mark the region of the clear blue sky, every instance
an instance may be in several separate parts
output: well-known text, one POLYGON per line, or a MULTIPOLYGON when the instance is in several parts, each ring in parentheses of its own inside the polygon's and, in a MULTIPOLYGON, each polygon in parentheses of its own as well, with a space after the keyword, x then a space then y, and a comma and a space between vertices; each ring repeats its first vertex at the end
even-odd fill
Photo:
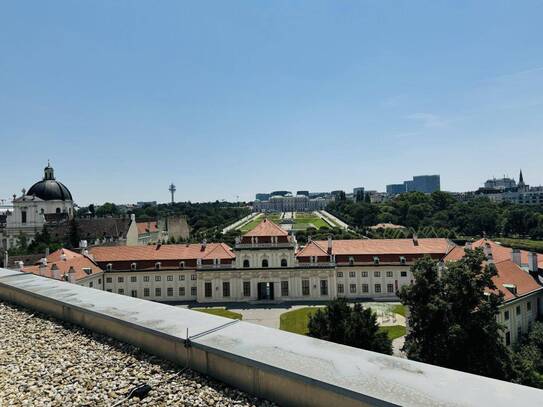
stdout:
POLYGON ((517 175, 521 166, 528 184, 543 184, 543 1, 195 1, 55 1, 5 1, 0 3, 0 197, 7 197, 38 180, 49 157, 59 179, 69 187, 78 203, 113 201, 121 203, 148 200, 168 201, 168 183, 177 184, 177 200, 253 199, 254 193, 278 189, 349 190, 357 186, 383 190, 385 185, 427 173, 441 173, 443 190, 475 190, 488 176, 517 175))

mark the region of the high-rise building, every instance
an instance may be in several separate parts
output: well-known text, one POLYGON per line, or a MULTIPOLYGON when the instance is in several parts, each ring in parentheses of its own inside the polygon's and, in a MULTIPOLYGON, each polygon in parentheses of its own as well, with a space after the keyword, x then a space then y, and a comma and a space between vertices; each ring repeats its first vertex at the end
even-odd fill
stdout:
POLYGON ((413 190, 418 192, 429 193, 435 192, 440 190, 440 175, 423 175, 419 176, 413 176, 413 190))
POLYGON ((386 190, 387 194, 392 195, 396 195, 407 192, 406 191, 406 186, 403 182, 403 184, 390 184, 386 186, 386 190))

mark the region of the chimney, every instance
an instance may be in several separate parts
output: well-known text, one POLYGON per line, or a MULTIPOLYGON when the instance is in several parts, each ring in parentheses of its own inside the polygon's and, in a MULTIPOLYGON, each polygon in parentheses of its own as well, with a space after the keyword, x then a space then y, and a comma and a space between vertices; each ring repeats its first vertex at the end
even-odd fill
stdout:
POLYGON ((206 249, 207 243, 206 239, 204 239, 201 244, 201 251, 205 251, 206 249))
POLYGON ((24 267, 24 263, 25 262, 21 261, 16 262, 18 263, 19 270, 22 271, 23 271, 24 267))
POLYGON ((75 274, 76 272, 72 265, 69 269, 68 274, 68 282, 75 284, 76 282, 75 274))
POLYGON ((55 263, 53 263, 51 267, 52 275, 53 279, 60 280, 60 271, 55 263))
POLYGON ((50 253, 50 251, 49 247, 46 247, 45 252, 45 257, 48 257, 50 253))
POLYGON ((415 233, 414 233, 412 238, 413 242, 414 245, 417 246, 419 245, 418 238, 417 234, 415 233))
POLYGON ((471 241, 466 241, 465 245, 465 249, 473 250, 472 249, 472 245, 471 241))
POLYGON ((39 269, 38 268, 40 277, 41 276, 45 275, 45 271, 47 267, 47 260, 46 258, 42 258, 41 260, 40 258, 39 269))
POLYGON ((513 248, 511 252, 511 258, 512 262, 519 266, 521 266, 521 253, 519 249, 517 249, 513 248))
POLYGON ((491 247, 489 243, 485 243, 483 247, 483 250, 485 257, 489 258, 489 255, 492 256, 492 251, 491 247))
POLYGON ((487 256, 486 255, 487 259, 487 264, 494 264, 493 256, 492 252, 489 252, 487 256))
POLYGON ((332 253, 333 245, 333 241, 331 236, 329 236, 328 239, 328 247, 327 252, 330 256, 332 253))
POLYGON ((533 251, 528 253, 528 269, 531 275, 532 274, 538 274, 538 255, 537 253, 533 251))

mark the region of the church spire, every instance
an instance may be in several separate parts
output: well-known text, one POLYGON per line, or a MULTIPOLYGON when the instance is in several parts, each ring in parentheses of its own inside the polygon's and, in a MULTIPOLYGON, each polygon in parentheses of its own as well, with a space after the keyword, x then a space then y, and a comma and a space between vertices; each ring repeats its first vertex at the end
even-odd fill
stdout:
POLYGON ((524 184, 523 176, 522 172, 522 168, 520 171, 519 180, 519 184, 524 184))

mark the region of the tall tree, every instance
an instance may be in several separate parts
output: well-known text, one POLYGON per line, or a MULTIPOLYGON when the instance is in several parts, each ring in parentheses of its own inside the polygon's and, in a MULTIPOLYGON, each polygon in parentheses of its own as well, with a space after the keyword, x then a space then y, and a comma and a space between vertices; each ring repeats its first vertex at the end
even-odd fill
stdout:
POLYGON ((411 359, 477 374, 502 379, 508 379, 512 377, 510 352, 504 344, 500 335, 501 327, 495 318, 503 301, 502 295, 496 293, 492 279, 497 273, 493 264, 487 265, 482 264, 485 258, 481 249, 467 250, 464 258, 458 261, 449 263, 447 268, 440 269, 437 262, 428 258, 423 258, 416 262, 412 269, 415 282, 402 288, 400 295, 402 302, 409 307, 408 325, 410 329, 405 342, 404 350, 411 359))
POLYGON ((392 354, 392 350, 391 341, 388 337, 387 333, 379 330, 376 316, 370 308, 364 309, 361 304, 356 304, 352 309, 344 299, 332 300, 324 309, 320 309, 309 319, 309 336, 363 349, 374 351, 387 354, 392 354))

